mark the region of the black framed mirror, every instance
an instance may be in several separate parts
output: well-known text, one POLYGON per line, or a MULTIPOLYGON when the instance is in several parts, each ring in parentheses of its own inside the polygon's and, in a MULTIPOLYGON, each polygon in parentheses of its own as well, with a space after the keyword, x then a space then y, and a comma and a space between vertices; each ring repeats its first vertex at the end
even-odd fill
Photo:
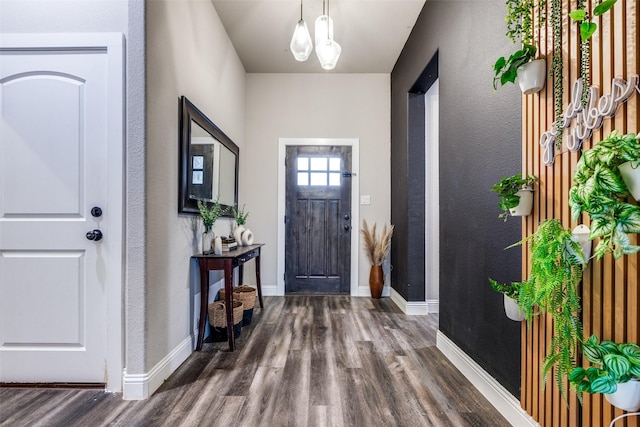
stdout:
POLYGON ((179 202, 178 209, 179 213, 189 213, 200 214, 196 201, 201 200, 211 203, 219 197, 219 202, 226 210, 225 216, 233 216, 229 207, 237 208, 238 190, 239 148, 235 143, 190 101, 183 95, 180 100, 180 156, 179 179, 179 202))

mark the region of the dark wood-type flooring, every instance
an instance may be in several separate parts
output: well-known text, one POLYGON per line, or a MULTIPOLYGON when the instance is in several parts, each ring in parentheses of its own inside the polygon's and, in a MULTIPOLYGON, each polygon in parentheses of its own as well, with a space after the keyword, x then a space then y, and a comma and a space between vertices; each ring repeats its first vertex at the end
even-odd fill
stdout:
POLYGON ((507 422, 435 347, 437 316, 407 316, 401 313, 390 299, 351 298, 347 296, 265 297, 265 310, 256 307, 252 324, 244 328, 237 342, 237 352, 230 353, 226 343, 205 344, 202 352, 194 352, 154 395, 143 401, 123 401, 120 394, 91 390, 0 388, 0 425, 5 426, 349 426, 510 426, 507 422))

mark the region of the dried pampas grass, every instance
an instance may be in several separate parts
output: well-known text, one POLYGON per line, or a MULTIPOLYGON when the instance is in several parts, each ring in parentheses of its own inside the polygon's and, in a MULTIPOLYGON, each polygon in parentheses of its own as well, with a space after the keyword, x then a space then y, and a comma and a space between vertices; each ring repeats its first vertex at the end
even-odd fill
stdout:
POLYGON ((374 265, 381 265, 386 257, 390 249, 392 235, 393 235, 394 226, 390 224, 389 228, 385 223, 379 241, 376 232, 376 222, 370 229, 365 219, 363 221, 363 227, 361 230, 363 237, 364 245, 364 249, 368 259, 374 265))

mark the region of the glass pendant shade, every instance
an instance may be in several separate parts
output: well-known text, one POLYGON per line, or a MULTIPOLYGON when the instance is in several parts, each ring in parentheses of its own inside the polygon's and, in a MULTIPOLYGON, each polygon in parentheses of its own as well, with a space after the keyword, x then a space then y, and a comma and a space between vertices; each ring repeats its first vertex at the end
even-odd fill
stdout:
POLYGON ((333 19, 327 15, 321 15, 316 19, 315 24, 315 44, 317 45, 327 39, 333 40, 333 19))
POLYGON ((341 51, 341 47, 338 43, 331 39, 326 39, 316 44, 316 53, 321 65, 323 69, 328 70, 333 69, 336 65, 340 55, 341 51))
POLYGON ((300 19, 297 24, 292 38, 290 44, 290 49, 295 59, 302 62, 307 60, 313 49, 312 41, 306 22, 302 19, 300 19))

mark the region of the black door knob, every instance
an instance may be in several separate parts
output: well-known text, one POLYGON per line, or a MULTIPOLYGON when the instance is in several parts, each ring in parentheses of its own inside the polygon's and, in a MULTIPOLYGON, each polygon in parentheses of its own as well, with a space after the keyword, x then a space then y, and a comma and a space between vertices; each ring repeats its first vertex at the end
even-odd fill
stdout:
POLYGON ((102 216, 102 209, 99 207, 96 206, 91 209, 91 215, 94 217, 98 217, 102 216))
POLYGON ((88 240, 97 241, 101 240, 103 236, 102 232, 98 229, 95 229, 86 233, 86 237, 88 240))
POLYGON ((351 227, 349 226, 351 225, 344 225, 344 230, 349 231, 351 227))
POLYGON ((345 220, 350 220, 350 216, 349 214, 345 214, 344 217, 345 220))

